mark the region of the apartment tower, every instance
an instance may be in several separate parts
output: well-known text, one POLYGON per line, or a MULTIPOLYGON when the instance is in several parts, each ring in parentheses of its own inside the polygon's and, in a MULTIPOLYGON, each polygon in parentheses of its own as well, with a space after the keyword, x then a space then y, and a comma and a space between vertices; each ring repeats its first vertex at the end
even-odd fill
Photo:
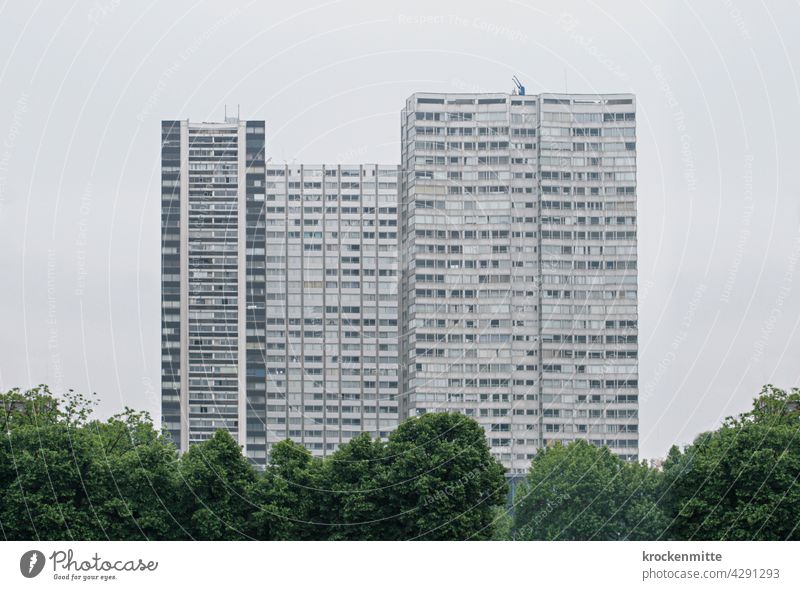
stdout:
POLYGON ((220 428, 228 431, 242 444, 263 435, 263 425, 248 416, 265 408, 249 396, 259 390, 254 376, 264 373, 264 359, 253 350, 260 344, 252 332, 264 323, 264 308, 253 294, 264 291, 263 246, 259 257, 253 245, 263 238, 261 205, 264 197, 264 122, 229 118, 223 123, 194 123, 187 121, 162 121, 162 423, 182 452, 192 443, 205 440, 220 428))
POLYGON ((575 95, 443 94, 417 93, 409 98, 402 113, 401 238, 401 419, 429 412, 458 411, 474 418, 484 427, 493 452, 513 474, 523 474, 540 446, 582 438, 611 449, 628 460, 638 455, 638 409, 635 101, 632 95, 575 95))
POLYGON ((398 303, 398 166, 360 165, 267 165, 264 209, 265 237, 260 250, 265 256, 265 293, 258 295, 266 309, 265 324, 255 328, 264 344, 266 379, 260 379, 260 401, 266 396, 265 432, 267 445, 289 438, 305 445, 314 455, 326 455, 361 432, 385 439, 398 423, 399 360, 398 303))
POLYGON ((398 166, 299 166, 267 165, 264 160, 265 122, 230 119, 222 123, 162 122, 162 422, 182 452, 221 428, 230 432, 257 466, 265 463, 269 445, 290 437, 321 456, 363 431, 385 438, 397 425, 398 373, 398 166))

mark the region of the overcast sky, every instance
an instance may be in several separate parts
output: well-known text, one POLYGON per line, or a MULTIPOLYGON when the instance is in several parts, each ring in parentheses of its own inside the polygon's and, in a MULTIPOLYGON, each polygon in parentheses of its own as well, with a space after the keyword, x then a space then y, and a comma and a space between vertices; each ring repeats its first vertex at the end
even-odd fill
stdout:
POLYGON ((225 106, 241 105, 241 117, 267 120, 268 155, 275 162, 399 163, 400 111, 411 92, 512 91, 511 75, 520 76, 530 92, 634 92, 638 100, 641 456, 663 456, 672 443, 685 444, 729 415, 745 410, 764 382, 787 387, 800 384, 800 151, 799 4, 712 0, 708 2, 590 3, 513 1, 455 2, 168 2, 117 0, 47 2, 9 0, 0 7, 0 389, 46 382, 56 388, 98 392, 102 417, 129 405, 159 414, 159 163, 160 119, 221 120, 225 106))

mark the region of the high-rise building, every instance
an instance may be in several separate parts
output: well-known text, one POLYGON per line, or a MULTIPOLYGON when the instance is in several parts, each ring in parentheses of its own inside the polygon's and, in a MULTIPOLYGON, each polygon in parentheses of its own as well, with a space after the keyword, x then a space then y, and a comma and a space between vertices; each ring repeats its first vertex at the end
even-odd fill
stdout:
POLYGON ((537 448, 582 437, 632 460, 638 454, 638 412, 635 106, 633 95, 574 95, 442 94, 418 93, 409 98, 402 113, 401 236, 401 418, 436 411, 459 411, 482 423, 493 452, 515 475, 525 472, 537 448))
POLYGON ((264 159, 264 122, 230 119, 223 123, 162 122, 162 421, 182 451, 221 428, 229 430, 255 464, 264 465, 269 445, 289 437, 307 446, 314 454, 325 455, 362 430, 383 438, 397 426, 398 362, 398 166, 266 166, 264 159))
POLYGON ((440 94, 418 93, 409 98, 401 117, 401 166, 265 164, 265 122, 230 119, 223 123, 162 122, 162 410, 164 425, 182 450, 222 428, 232 433, 254 464, 264 465, 271 445, 288 437, 323 456, 362 431, 384 439, 401 419, 429 412, 458 411, 474 418, 484 427, 493 452, 515 476, 524 473, 538 447, 583 438, 632 460, 638 456, 638 390, 635 99, 627 94, 593 95, 440 94))
POLYGON ((313 454, 324 455, 363 431, 385 439, 398 423, 398 214, 398 166, 358 165, 268 165, 266 173, 265 238, 260 251, 265 254, 265 293, 259 295, 266 308, 266 324, 255 328, 261 337, 266 358, 266 379, 260 383, 259 403, 266 397, 266 413, 262 415, 267 445, 289 438, 305 445, 313 454))
POLYGON ((250 250, 260 236, 258 222, 264 196, 264 121, 240 121, 234 118, 222 123, 191 123, 187 121, 162 121, 162 423, 181 450, 186 450, 189 444, 209 438, 219 428, 229 431, 241 444, 264 430, 248 418, 247 395, 256 389, 256 376, 264 372, 263 359, 249 353, 256 338, 250 335, 253 326, 263 326, 263 305, 251 304, 252 293, 263 288, 263 274, 256 271, 263 266, 263 247, 260 258, 250 250))

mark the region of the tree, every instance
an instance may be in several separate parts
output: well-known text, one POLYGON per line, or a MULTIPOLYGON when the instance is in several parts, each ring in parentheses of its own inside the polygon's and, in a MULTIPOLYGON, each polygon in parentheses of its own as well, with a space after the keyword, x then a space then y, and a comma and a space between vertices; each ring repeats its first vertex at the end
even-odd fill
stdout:
POLYGON ((65 416, 60 409, 59 400, 50 391, 47 385, 40 385, 32 389, 22 392, 18 387, 0 395, 0 427, 4 434, 19 426, 35 426, 54 423, 65 416))
POLYGON ((0 445, 0 490, 6 490, 16 479, 18 471, 14 457, 15 446, 14 435, 21 427, 34 427, 55 424, 60 416, 57 399, 52 395, 46 385, 41 385, 36 388, 23 392, 16 388, 0 395, 0 432, 4 436, 0 445))
POLYGON ((180 530, 170 513, 176 504, 174 496, 177 452, 155 429, 149 415, 128 409, 104 422, 90 419, 93 400, 71 391, 61 398, 52 395, 45 385, 23 392, 16 389, 0 396, 0 421, 6 434, 0 447, 0 492, 4 499, 0 511, 0 521, 5 538, 24 539, 109 539, 132 540, 179 537, 180 530))
POLYGON ((581 439, 566 446, 558 444, 540 450, 533 459, 529 474, 517 490, 514 503, 514 515, 510 538, 520 540, 638 540, 654 538, 666 528, 665 518, 655 502, 654 495, 657 483, 657 474, 642 464, 626 462, 610 452, 607 447, 596 447, 581 439))
POLYGON ((343 444, 330 456, 324 461, 321 471, 319 496, 322 518, 329 527, 327 535, 328 540, 379 540, 383 537, 382 506, 386 490, 381 487, 381 474, 387 467, 384 443, 379 440, 373 440, 369 434, 364 433, 343 444))
POLYGON ((113 417, 107 422, 93 422, 89 426, 102 442, 102 453, 95 457, 99 465, 98 476, 109 491, 106 496, 106 501, 100 507, 107 523, 106 532, 111 539, 128 540, 164 540, 189 539, 188 533, 177 520, 180 515, 174 513, 179 505, 178 489, 178 453, 173 444, 156 430, 149 415, 126 408, 124 413, 113 417))
POLYGON ((396 540, 424 539, 429 540, 491 539, 494 508, 505 503, 508 488, 503 467, 491 454, 482 428, 472 419, 456 413, 433 413, 406 420, 390 435, 385 452, 386 459, 375 486, 380 489, 380 520, 381 538, 396 540))
POLYGON ((306 448, 290 440, 286 440, 276 444, 271 450, 269 462, 265 471, 256 484, 253 497, 256 509, 250 518, 255 537, 262 540, 320 540, 325 538, 326 530, 319 522, 321 518, 319 500, 319 473, 321 466, 321 460, 313 457, 306 448))
POLYGON ((0 523, 6 539, 75 540, 102 540, 107 538, 107 523, 96 507, 105 501, 107 493, 97 477, 96 455, 101 452, 100 442, 86 427, 91 411, 91 400, 70 390, 61 400, 52 395, 47 386, 41 385, 24 392, 14 389, 0 396, 2 411, 0 418, 5 434, 2 450, 0 480, 3 501, 0 505, 0 523))
POLYGON ((0 534, 7 539, 63 540, 226 539, 490 539, 495 512, 504 502, 507 490, 503 467, 491 456, 481 427, 469 418, 454 414, 429 415, 403 423, 386 444, 363 433, 350 441, 325 460, 315 458, 302 446, 287 440, 272 447, 266 471, 258 475, 229 433, 221 430, 180 456, 172 443, 156 429, 149 414, 129 409, 105 421, 91 419, 93 400, 73 392, 57 397, 44 386, 24 392, 14 390, 0 395, 0 422, 4 434, 0 448, 0 534))
POLYGON ((181 458, 179 466, 179 502, 177 512, 180 521, 192 538, 206 540, 241 540, 253 538, 250 515, 257 509, 252 500, 258 474, 241 452, 241 448, 228 432, 220 429, 207 440, 192 445, 181 458))
POLYGON ((781 426, 800 427, 800 389, 795 388, 788 392, 767 383, 762 389, 759 395, 754 399, 751 410, 736 417, 730 417, 726 419, 726 424, 733 427, 748 423, 754 423, 772 426, 781 426))
POLYGON ((58 423, 36 427, 22 426, 7 433, 5 459, 15 476, 3 492, 3 500, 0 506, 0 519, 6 539, 64 540, 106 540, 105 522, 96 509, 96 503, 105 501, 106 491, 98 481, 95 457, 101 450, 96 439, 83 430, 58 423))
POLYGON ((494 510, 492 529, 492 540, 502 541, 512 539, 511 529, 513 524, 511 513, 508 508, 497 506, 494 510))
POLYGON ((755 400, 751 411, 727 420, 718 431, 701 434, 684 452, 673 446, 665 463, 661 491, 665 508, 672 520, 668 535, 672 538, 686 540, 800 540, 800 422, 797 411, 798 389, 789 393, 767 385, 755 400))

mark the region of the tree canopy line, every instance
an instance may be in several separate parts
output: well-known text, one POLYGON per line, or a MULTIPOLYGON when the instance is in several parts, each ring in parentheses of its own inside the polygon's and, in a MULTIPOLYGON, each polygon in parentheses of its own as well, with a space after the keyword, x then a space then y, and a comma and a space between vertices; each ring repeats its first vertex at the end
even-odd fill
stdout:
POLYGON ((766 385, 750 411, 726 420, 718 430, 701 434, 686 449, 672 448, 661 469, 621 460, 607 449, 581 441, 540 449, 511 501, 503 466, 492 457, 481 426, 461 414, 435 413, 404 421, 385 442, 360 434, 324 459, 313 457, 303 446, 287 440, 272 447, 266 470, 256 471, 228 432, 221 430, 181 455, 146 413, 129 409, 105 421, 92 418, 92 400, 77 393, 55 397, 46 386, 0 394, 0 535, 7 540, 489 540, 800 540, 800 389, 786 391, 766 385))

